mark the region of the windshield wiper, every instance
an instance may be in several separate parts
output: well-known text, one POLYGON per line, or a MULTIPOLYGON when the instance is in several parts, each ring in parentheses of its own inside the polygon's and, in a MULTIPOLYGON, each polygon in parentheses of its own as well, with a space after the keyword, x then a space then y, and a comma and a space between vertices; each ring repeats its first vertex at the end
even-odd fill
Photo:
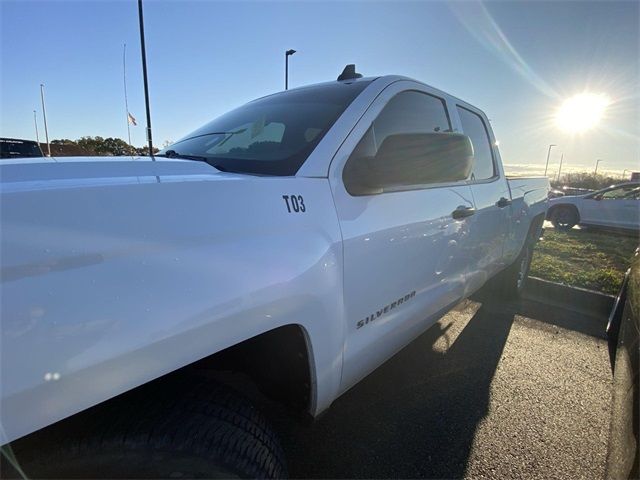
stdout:
POLYGON ((242 129, 234 131, 227 132, 223 132, 221 133, 229 136, 227 137, 220 142, 217 146, 218 147, 219 147, 225 144, 229 139, 233 137, 233 135, 239 134, 244 132, 248 129, 244 128, 246 129, 242 129))
POLYGON ((213 159, 201 156, 182 154, 179 153, 174 150, 167 150, 164 154, 160 154, 155 156, 162 156, 168 158, 175 158, 191 160, 200 161, 204 162, 219 170, 223 172, 228 172, 228 169, 217 164, 213 163, 213 159))
POLYGON ((163 156, 169 158, 175 158, 192 160, 208 162, 210 161, 207 157, 201 156, 182 154, 179 153, 174 150, 168 150, 163 154, 158 154, 155 156, 163 156))

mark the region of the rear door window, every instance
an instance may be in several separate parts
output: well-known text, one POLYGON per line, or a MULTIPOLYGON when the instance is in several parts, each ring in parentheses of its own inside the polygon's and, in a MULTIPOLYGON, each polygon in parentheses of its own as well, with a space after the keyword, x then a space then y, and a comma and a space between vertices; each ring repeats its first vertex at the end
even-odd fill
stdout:
POLYGON ((486 126, 481 116, 463 107, 458 106, 457 110, 461 121, 464 134, 470 137, 473 146, 474 154, 474 164, 471 175, 471 180, 483 180, 492 178, 496 175, 491 144, 486 126))

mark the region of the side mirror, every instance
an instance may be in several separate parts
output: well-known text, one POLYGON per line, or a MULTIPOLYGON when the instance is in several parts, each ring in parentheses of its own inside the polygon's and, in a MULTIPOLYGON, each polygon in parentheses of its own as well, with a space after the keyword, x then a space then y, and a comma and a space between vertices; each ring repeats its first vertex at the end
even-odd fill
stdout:
POLYGON ((415 134, 397 134, 386 137, 373 157, 352 158, 347 164, 343 173, 345 186, 351 195, 369 195, 396 188, 454 182, 468 179, 473 163, 473 148, 469 137, 458 133, 417 133, 415 134))

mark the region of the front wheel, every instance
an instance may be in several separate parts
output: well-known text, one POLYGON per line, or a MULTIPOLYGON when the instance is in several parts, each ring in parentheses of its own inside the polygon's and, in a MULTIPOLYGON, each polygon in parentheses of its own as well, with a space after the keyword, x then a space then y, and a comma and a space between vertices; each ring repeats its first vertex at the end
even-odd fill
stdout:
POLYGON ((161 390, 142 387, 142 394, 131 396, 107 408, 81 424, 78 434, 62 436, 55 441, 48 440, 42 449, 16 456, 16 462, 23 474, 34 478, 281 478, 287 476, 283 452, 274 434, 263 417, 247 400, 222 385, 205 383, 194 386, 191 382, 179 381, 161 390))
POLYGON ((552 215, 551 221, 555 228, 561 230, 568 230, 572 228, 578 223, 578 216, 576 211, 573 207, 560 206, 555 209, 552 215))

